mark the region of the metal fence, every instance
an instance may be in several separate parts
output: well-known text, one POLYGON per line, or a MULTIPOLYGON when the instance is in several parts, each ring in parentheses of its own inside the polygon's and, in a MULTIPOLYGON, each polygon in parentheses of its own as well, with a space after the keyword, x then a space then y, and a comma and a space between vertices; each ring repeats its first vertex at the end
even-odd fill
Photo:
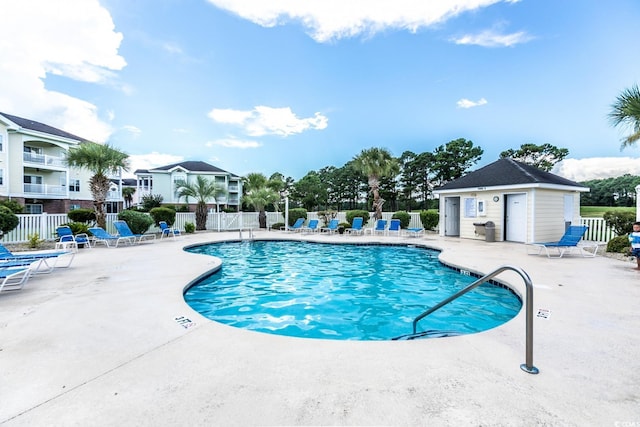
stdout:
MULTIPOLYGON (((18 215, 20 222, 17 228, 3 236, 2 241, 6 243, 21 243, 28 242, 31 236, 38 234, 39 239, 52 240, 56 238, 56 228, 61 225, 70 222, 66 214, 48 214, 44 213, 39 215, 29 214, 22 214, 18 215)), ((259 228, 258 212, 242 212, 240 213, 209 213, 206 226, 206 230, 223 231, 232 231, 259 228)), ((615 234, 602 218, 582 218, 581 223, 590 227, 583 240, 603 242, 610 240, 615 234)), ((174 226, 179 229, 184 230, 185 224, 189 222, 195 224, 195 214, 191 212, 177 212, 174 226)), ((275 224, 284 222, 284 215, 280 212, 267 212, 267 228, 275 224)), ((419 213, 410 213, 411 217, 409 228, 415 228, 422 227, 419 213)), ((106 223, 108 232, 115 233, 113 221, 117 220, 117 214, 107 214, 106 223)), ((340 222, 346 222, 346 212, 339 212, 336 217, 340 222)), ((317 212, 309 212, 307 215, 308 219, 318 219, 317 212)), ((394 213, 384 212, 383 219, 390 220, 394 213)), ((157 227, 152 226, 148 232, 161 232, 157 227)))

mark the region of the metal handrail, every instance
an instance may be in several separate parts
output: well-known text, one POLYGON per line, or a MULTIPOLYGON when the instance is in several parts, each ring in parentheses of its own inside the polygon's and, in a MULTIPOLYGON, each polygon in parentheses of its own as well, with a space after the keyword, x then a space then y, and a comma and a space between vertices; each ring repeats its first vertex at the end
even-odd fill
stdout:
POLYGON ((482 284, 494 278, 494 277, 507 270, 513 271, 520 275, 524 281, 526 288, 526 298, 525 302, 526 308, 526 335, 525 364, 521 364, 520 368, 524 371, 531 374, 536 374, 540 372, 533 364, 533 284, 528 274, 521 269, 513 266, 506 265, 498 268, 492 272, 480 278, 465 288, 422 313, 413 320, 413 334, 416 334, 417 323, 425 317, 482 284))

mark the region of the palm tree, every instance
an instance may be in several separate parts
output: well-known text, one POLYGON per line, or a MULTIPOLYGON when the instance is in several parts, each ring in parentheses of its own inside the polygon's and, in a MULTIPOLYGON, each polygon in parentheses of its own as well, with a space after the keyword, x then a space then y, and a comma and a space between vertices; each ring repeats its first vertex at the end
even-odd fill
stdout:
POLYGON ((133 194, 135 193, 136 189, 132 187, 123 187, 122 190, 122 194, 125 204, 125 208, 127 208, 131 207, 133 200, 133 194))
POLYGON ((630 88, 625 90, 619 95, 614 104, 612 104, 609 115, 612 125, 617 126, 623 124, 631 128, 632 132, 630 135, 622 139, 622 144, 621 149, 635 144, 640 138, 640 89, 636 83, 630 88))
POLYGON ((393 177, 399 173, 399 168, 398 161, 392 156, 388 150, 380 148, 364 149, 359 155, 354 158, 352 164, 355 170, 360 172, 368 177, 368 183, 374 198, 373 203, 374 219, 382 219, 382 208, 384 201, 380 196, 379 192, 380 186, 380 179, 383 177, 393 177))
POLYGON ((243 198, 243 202, 252 207, 259 212, 258 218, 260 228, 266 228, 266 214, 265 210, 266 206, 272 204, 276 205, 280 198, 279 193, 274 188, 274 184, 275 180, 269 180, 263 173, 250 173, 243 178, 244 184, 243 188, 244 192, 243 198))
POLYGON ((106 222, 106 216, 104 206, 111 183, 108 175, 117 175, 121 170, 128 171, 128 155, 125 153, 114 148, 108 144, 101 144, 85 141, 78 146, 70 149, 66 154, 66 162, 69 166, 87 169, 93 174, 89 181, 90 190, 94 199, 94 209, 98 226, 105 228, 106 222))
POLYGON ((178 181, 176 190, 179 198, 184 197, 187 202, 189 197, 194 198, 197 202, 195 213, 196 226, 196 230, 205 230, 208 213, 207 204, 211 199, 217 204, 216 198, 225 194, 224 188, 213 181, 207 179, 200 175, 196 175, 196 182, 178 181))

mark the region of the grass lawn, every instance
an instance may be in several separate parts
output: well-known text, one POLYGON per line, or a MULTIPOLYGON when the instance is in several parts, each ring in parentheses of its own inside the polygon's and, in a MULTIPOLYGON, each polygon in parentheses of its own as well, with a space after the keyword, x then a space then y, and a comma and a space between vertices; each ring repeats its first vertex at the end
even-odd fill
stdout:
POLYGON ((583 217, 602 217, 604 213, 609 211, 624 212, 631 212, 636 213, 636 207, 619 207, 597 206, 580 206, 580 215, 583 217))

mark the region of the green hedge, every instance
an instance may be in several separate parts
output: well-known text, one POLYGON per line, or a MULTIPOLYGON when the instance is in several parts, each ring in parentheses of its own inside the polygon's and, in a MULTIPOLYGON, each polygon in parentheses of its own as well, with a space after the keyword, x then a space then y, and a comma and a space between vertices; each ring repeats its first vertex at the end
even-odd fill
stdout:
POLYGON ((362 217, 363 219, 363 226, 365 226, 369 222, 370 216, 369 212, 364 210, 348 210, 350 211, 346 211, 345 215, 346 217, 346 221, 350 224, 349 227, 351 227, 353 223, 353 219, 357 217, 362 217))
POLYGON ((126 222, 131 230, 135 234, 144 234, 153 224, 154 220, 147 214, 130 210, 126 210, 118 213, 118 219, 126 222))
POLYGON ((420 216, 421 222, 423 226, 426 230, 432 230, 438 225, 439 221, 439 212, 436 210, 424 210, 420 212, 420 216))
POLYGON ((411 220, 411 216, 408 212, 404 211, 397 211, 392 215, 392 219, 399 219, 401 224, 401 228, 404 229, 408 228, 411 220))

